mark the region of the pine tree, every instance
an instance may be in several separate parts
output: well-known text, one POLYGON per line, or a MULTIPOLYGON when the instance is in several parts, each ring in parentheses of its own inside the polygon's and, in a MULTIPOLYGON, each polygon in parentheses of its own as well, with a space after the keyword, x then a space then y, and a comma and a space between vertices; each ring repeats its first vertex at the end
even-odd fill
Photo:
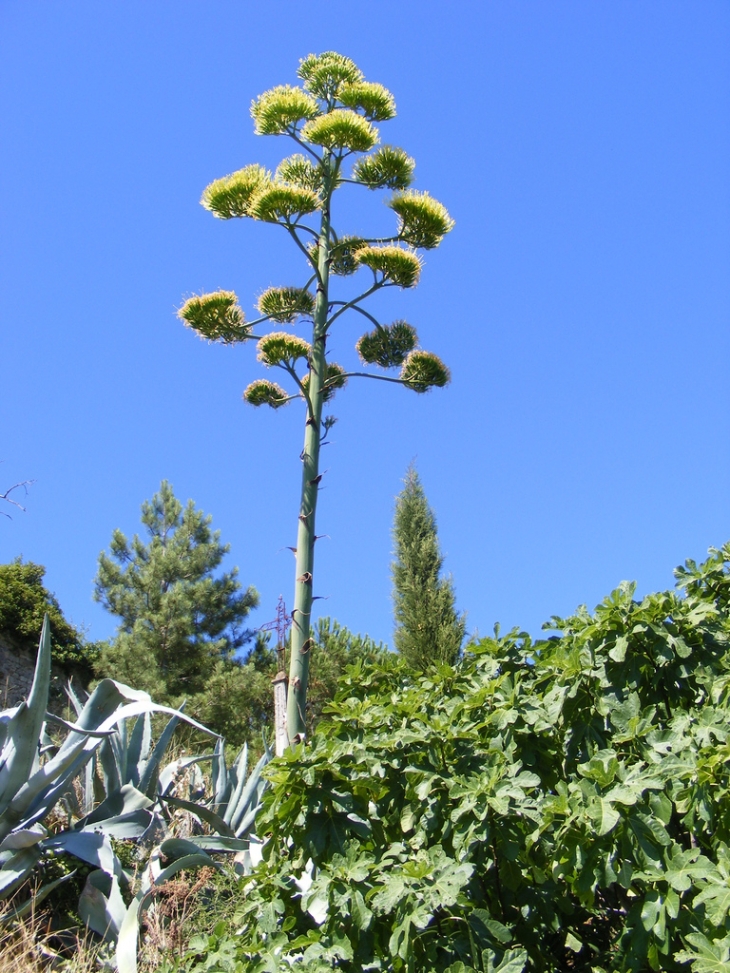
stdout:
POLYGON ((394 639, 396 649, 412 667, 422 670, 432 663, 454 664, 458 656, 465 636, 466 618, 455 611, 455 595, 451 578, 440 578, 443 559, 439 549, 435 517, 429 506, 417 473, 411 466, 406 475, 404 489, 397 498, 393 533, 396 559, 392 566, 394 611, 396 624, 394 639))
POLYGON ((382 323, 361 305, 372 295, 387 288, 409 289, 417 285, 422 267, 421 251, 435 249, 454 225, 445 207, 426 192, 412 190, 415 162, 402 148, 380 143, 378 124, 396 117, 393 95, 379 83, 368 82, 350 59, 332 51, 302 59, 297 73, 302 86, 278 85, 253 101, 251 108, 256 133, 292 139, 296 153, 283 159, 274 173, 255 163, 214 181, 204 190, 201 203, 219 219, 245 218, 281 226, 304 259, 303 285, 272 286, 259 295, 256 318, 247 320, 234 292, 228 289, 189 298, 178 312, 183 321, 205 339, 227 344, 256 341, 259 362, 283 376, 289 390, 268 378, 253 381, 243 393, 248 404, 278 409, 297 399, 305 407, 301 489, 295 555, 295 577, 286 729, 292 744, 304 735, 309 664, 314 642, 311 632, 318 490, 323 474, 320 468, 320 445, 336 418, 323 414, 323 407, 353 376, 397 383, 419 394, 448 384, 449 370, 435 354, 419 348, 416 329, 404 320, 382 323), (364 237, 343 232, 338 223, 340 192, 359 188, 367 192, 384 189, 393 192, 387 202, 397 221, 381 235, 364 237), (331 341, 346 316, 368 322, 355 347, 362 365, 383 369, 399 369, 398 377, 374 371, 347 370, 330 358, 331 341), (310 340, 280 329, 264 335, 255 330, 269 321, 279 328, 305 322, 310 340), (340 278, 358 278, 350 290, 340 278))
POLYGON ((121 620, 115 639, 102 649, 98 672, 149 692, 158 703, 175 703, 204 692, 209 679, 226 663, 234 665, 233 655, 252 635, 241 626, 249 611, 258 604, 258 594, 252 586, 242 592, 236 570, 220 573, 216 572, 230 547, 221 543, 219 532, 210 530, 211 517, 198 510, 191 499, 184 509, 167 481, 162 482, 159 493, 142 505, 142 520, 148 536, 146 541, 135 534, 130 543, 120 530, 114 530, 109 554, 100 553, 94 598, 121 620))

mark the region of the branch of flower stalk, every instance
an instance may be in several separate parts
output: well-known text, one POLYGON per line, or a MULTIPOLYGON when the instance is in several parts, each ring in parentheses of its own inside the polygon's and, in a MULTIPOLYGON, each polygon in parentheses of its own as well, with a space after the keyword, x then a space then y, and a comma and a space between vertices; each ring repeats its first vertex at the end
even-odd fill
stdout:
POLYGON ((306 143, 304 142, 296 135, 296 127, 293 131, 285 133, 290 137, 302 148, 315 158, 319 164, 322 162, 322 158, 306 143))
MULTIPOLYGON (((350 308, 357 311, 367 318, 375 325, 377 329, 382 330, 382 325, 373 315, 356 305, 350 308)), ((348 302, 340 301, 331 301, 329 306, 344 305, 348 302)))
POLYGON ((299 222, 285 224, 290 231, 299 229, 304 230, 311 234, 314 238, 318 240, 319 234, 311 227, 299 222))
POLYGON ((314 269, 315 271, 315 277, 321 284, 321 281, 317 264, 310 253, 298 237, 296 230, 292 224, 279 224, 285 226, 295 243, 305 256, 307 260, 314 269))
POLYGON ((313 410, 311 400, 306 388, 296 372, 293 366, 286 363, 282 363, 277 367, 280 367, 288 373, 293 379, 301 391, 295 395, 288 397, 285 401, 291 401, 296 398, 302 397, 306 403, 309 419, 313 418, 313 410))
MULTIPOLYGON (((389 382, 405 385, 409 383, 402 379, 372 373, 358 372, 340 374, 336 377, 336 381, 340 381, 343 379, 353 377, 361 377, 389 382)), ((334 382, 325 382, 322 388, 328 388, 334 382)))
MULTIPOLYGON (((329 318, 327 325, 327 332, 336 319, 347 310, 352 308, 360 302, 368 297, 382 286, 388 286, 384 281, 377 282, 377 278, 373 285, 363 293, 349 302, 343 303, 343 306, 329 318)), ((336 304, 341 302, 332 302, 336 304)))

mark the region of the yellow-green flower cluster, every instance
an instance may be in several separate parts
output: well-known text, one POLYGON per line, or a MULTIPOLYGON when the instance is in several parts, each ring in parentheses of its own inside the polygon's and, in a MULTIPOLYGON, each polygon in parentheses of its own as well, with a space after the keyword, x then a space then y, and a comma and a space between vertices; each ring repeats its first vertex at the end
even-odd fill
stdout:
MULTIPOLYGON (((330 250, 330 273, 339 276, 347 276, 356 272, 360 266, 355 259, 357 251, 368 245, 361 237, 344 235, 330 250)), ((314 241, 308 249, 313 262, 317 265, 319 248, 318 243, 314 241)))
POLYGON ((306 58, 301 60, 297 75, 304 83, 304 88, 316 97, 326 101, 330 101, 337 96, 340 88, 344 85, 353 85, 363 80, 363 75, 352 60, 335 52, 326 52, 320 55, 311 54, 306 58))
POLYGON ((386 188, 403 190, 408 187, 412 181, 415 161, 411 158, 400 148, 384 145, 371 155, 359 160, 353 168, 353 178, 364 185, 371 189, 386 188))
POLYGON ((399 320, 390 325, 381 326, 362 336, 356 344, 356 348, 362 361, 367 364, 377 364, 384 368, 394 367, 402 364, 408 353, 413 350, 417 342, 417 337, 415 329, 405 321, 399 320))
POLYGON ((252 102, 251 113, 254 120, 256 133, 266 135, 278 135, 294 129, 298 122, 315 118, 320 112, 317 100, 300 88, 283 85, 274 88, 266 92, 252 102))
POLYGON ((314 309, 314 297, 307 289, 288 287, 271 287, 261 294, 257 303, 257 307, 261 315, 267 316, 280 323, 292 323, 300 316, 310 316, 314 309))
POLYGON ((288 397, 286 391, 276 383, 264 379, 260 379, 253 382, 244 390, 243 399, 248 403, 254 406, 268 405, 273 408, 278 408, 288 403, 288 397))
POLYGON ((249 212, 252 217, 268 222, 290 221, 294 217, 307 214, 316 211, 320 206, 320 200, 317 194, 310 190, 290 185, 272 183, 261 189, 251 200, 249 207, 249 212))
POLYGON ((364 117, 347 109, 335 109, 308 122, 302 127, 301 137, 309 143, 333 150, 343 150, 363 152, 369 151, 378 141, 377 129, 364 117))
POLYGON ((374 271, 382 273, 384 279, 403 288, 413 287, 417 284, 420 276, 421 264, 419 256, 410 250, 394 245, 377 247, 373 246, 366 246, 357 250, 354 257, 358 263, 369 267, 374 271))
POLYGON ((257 194, 271 183, 271 174, 260 165, 254 164, 214 181, 204 191, 200 203, 220 219, 227 219, 252 215, 250 211, 251 202, 257 194))
POLYGON ((186 325, 194 330, 203 338, 228 344, 244 340, 249 337, 244 314, 239 305, 236 294, 231 291, 220 290, 216 292, 194 296, 187 300, 178 311, 178 316, 186 325))
POLYGON ((268 367, 285 364, 291 366, 299 359, 309 359, 311 351, 311 345, 305 340, 299 337, 291 335, 285 332, 273 332, 260 339, 257 345, 258 355, 258 360, 268 367))
POLYGON ((322 172, 319 166, 315 166, 308 158, 301 154, 296 154, 282 160, 277 169, 275 175, 276 181, 289 184, 315 192, 319 191, 322 185, 322 172))
POLYGON ((250 217, 273 223, 313 212, 321 206, 319 196, 313 190, 296 185, 273 181, 269 172, 259 165, 251 165, 213 182, 204 190, 201 200, 202 205, 219 218, 250 217))
POLYGON ((347 107, 354 110, 360 109, 367 118, 373 121, 385 121, 394 118, 396 114, 394 97, 390 92, 380 84, 363 81, 355 84, 346 85, 339 89, 338 97, 341 103, 347 107))
POLYGON ((444 387, 450 380, 450 373, 441 360, 435 355, 429 352, 421 351, 412 351, 405 359, 400 375, 406 386, 419 393, 423 393, 434 387, 444 387))
MULTIPOLYGON (((342 388, 346 385, 347 381, 344 369, 339 365, 333 362, 328 362, 326 368, 326 373, 323 385, 323 401, 327 402, 331 400, 337 390, 342 388)), ((302 385, 306 391, 309 387, 309 373, 302 378, 302 385)))
POLYGON ((453 227, 454 223, 445 207, 427 193, 412 190, 394 195, 388 204, 399 216, 398 236, 413 247, 430 249, 439 245, 443 238, 453 227))

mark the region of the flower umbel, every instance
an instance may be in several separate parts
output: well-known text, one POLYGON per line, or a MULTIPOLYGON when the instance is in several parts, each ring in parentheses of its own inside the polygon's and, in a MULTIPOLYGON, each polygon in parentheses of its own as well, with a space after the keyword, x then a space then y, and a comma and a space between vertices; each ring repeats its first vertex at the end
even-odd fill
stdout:
POLYGON ((253 197, 271 182, 271 173, 259 165, 253 164, 215 181, 205 188, 201 200, 201 204, 219 218, 226 219, 237 217, 251 216, 249 205, 253 197))
POLYGON ((276 170, 275 176, 276 182, 282 182, 318 193, 322 185, 322 172, 320 167, 315 165, 302 154, 296 154, 282 160, 276 170))
POLYGON ((454 226, 454 221, 449 215, 445 207, 427 193, 411 190, 394 195, 387 203, 399 216, 398 236, 405 242, 414 247, 430 249, 436 247, 454 226))
POLYGON ((361 159, 356 163, 353 169, 353 178, 364 185, 371 189, 386 188, 402 190, 408 187, 412 181, 415 162, 400 148, 384 145, 369 156, 361 159))
POLYGON ((346 85, 340 88, 338 96, 342 104, 353 110, 361 110, 366 118, 375 121, 385 121, 394 118, 396 114, 395 101, 391 93, 380 84, 365 82, 361 82, 354 84, 346 85))
POLYGON ((285 332, 273 332, 260 339, 257 345, 259 360, 268 367, 285 364, 292 366, 297 360, 309 358, 311 351, 311 345, 300 337, 291 335, 285 332))
POLYGON ((243 399, 248 403, 254 406, 268 405, 273 408, 278 408, 288 403, 288 397, 286 391, 276 383, 264 379, 260 379, 253 382, 244 390, 243 399))
POLYGON ((402 364, 408 353, 413 350, 417 342, 417 337, 415 329, 405 321, 399 320, 390 325, 382 326, 362 336, 356 344, 356 348, 362 361, 367 364, 376 364, 384 368, 394 367, 402 364))
MULTIPOLYGON (((328 362, 326 368, 326 374, 322 386, 322 396, 323 402, 327 402, 331 400, 337 390, 343 388, 348 381, 343 368, 339 365, 333 362, 328 362)), ((306 391, 309 387, 309 373, 302 378, 302 385, 306 391)))
POLYGON ((277 135, 294 129, 298 122, 311 119, 320 114, 320 109, 316 100, 300 88, 285 85, 272 88, 251 103, 251 114, 254 120, 256 134, 277 135))
POLYGON ((212 293, 194 296, 187 300, 178 311, 178 316, 186 325, 194 330, 202 337, 212 341, 219 341, 225 344, 229 344, 245 340, 249 336, 244 314, 239 305, 235 292, 220 290, 212 293))
POLYGON ((292 217, 304 215, 316 211, 320 206, 320 200, 317 194, 310 190, 291 185, 275 183, 271 183, 262 188, 251 200, 249 206, 249 215, 266 222, 290 221, 292 217))
POLYGON ((403 288, 414 287, 418 282, 421 269, 421 263, 417 254, 410 250, 393 245, 379 247, 367 246, 357 250, 355 254, 355 259, 359 264, 368 266, 375 272, 381 272, 385 280, 403 288))
POLYGON ((421 351, 412 351, 406 358, 401 371, 400 377, 406 386, 419 393, 423 393, 434 387, 444 387, 450 380, 450 373, 441 360, 435 355, 429 352, 421 351))
POLYGON ((280 323, 292 323, 300 316, 311 316, 314 309, 314 297, 308 290, 294 287, 271 287, 262 293, 258 299, 257 306, 260 313, 267 316, 280 323))
POLYGON ((335 52, 325 52, 319 56, 311 54, 300 61, 300 66, 297 73, 299 77, 304 83, 304 88, 316 97, 330 102, 337 94, 341 86, 354 84, 363 80, 363 74, 357 67, 352 60, 335 52))
POLYGON ((337 109, 304 124, 300 134, 305 141, 333 150, 342 150, 364 152, 372 148, 378 141, 377 129, 365 118, 355 112, 345 109, 337 109))

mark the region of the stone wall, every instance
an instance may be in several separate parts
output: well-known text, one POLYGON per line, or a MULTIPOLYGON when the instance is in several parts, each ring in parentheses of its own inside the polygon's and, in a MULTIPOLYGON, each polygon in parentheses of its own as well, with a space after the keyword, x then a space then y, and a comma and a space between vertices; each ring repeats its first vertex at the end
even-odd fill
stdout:
MULTIPOLYGON (((22 644, 3 632, 0 636, 0 710, 15 706, 28 696, 32 683, 37 655, 37 646, 32 647, 28 644, 22 644)), ((54 712, 64 711, 66 703, 64 688, 68 680, 68 673, 53 663, 50 696, 50 707, 54 712)))

